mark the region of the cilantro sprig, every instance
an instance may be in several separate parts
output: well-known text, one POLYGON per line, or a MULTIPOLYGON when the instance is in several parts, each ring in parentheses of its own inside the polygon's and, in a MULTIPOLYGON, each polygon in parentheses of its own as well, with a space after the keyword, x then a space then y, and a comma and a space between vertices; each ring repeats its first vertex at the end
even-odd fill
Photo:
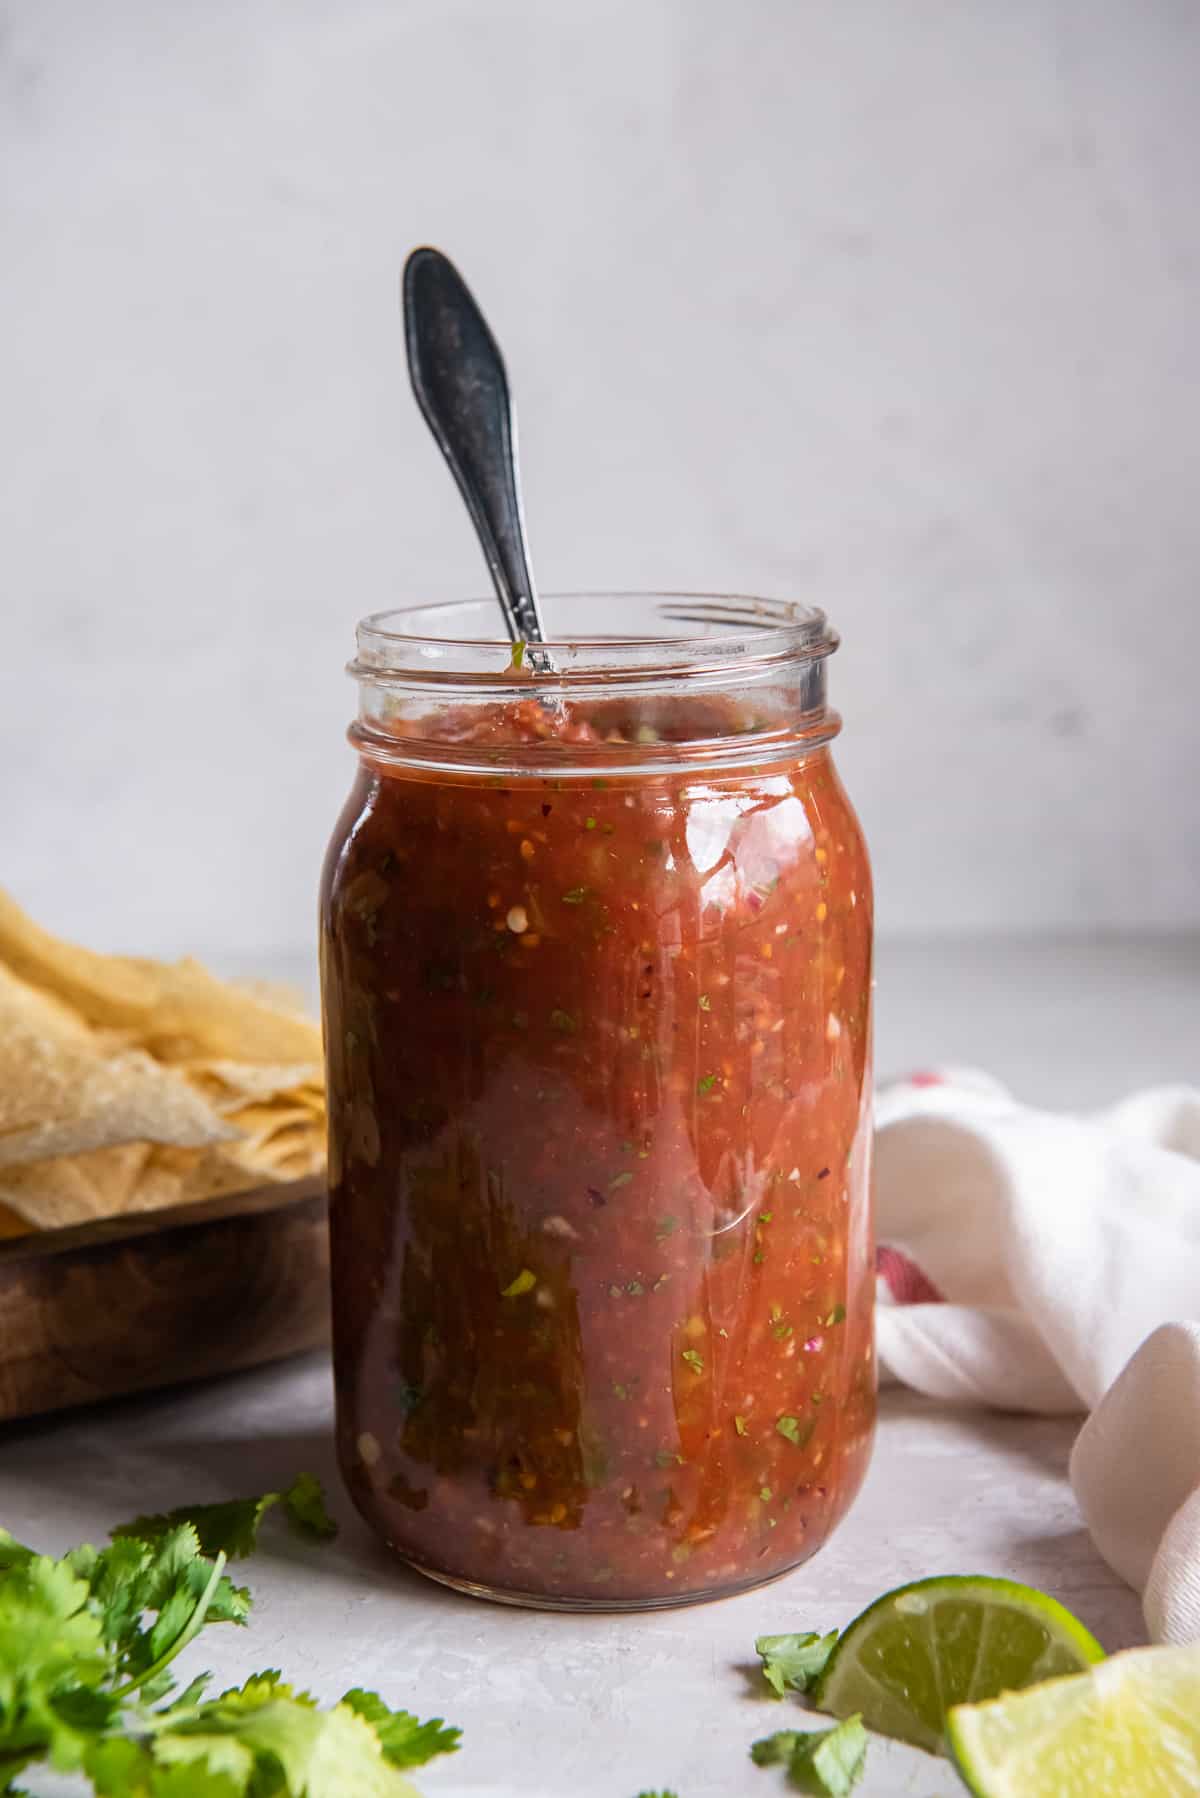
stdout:
POLYGON ((252 1597, 224 1572, 228 1561, 253 1552, 264 1515, 278 1503, 300 1532, 324 1539, 336 1532, 317 1479, 303 1473, 286 1491, 136 1519, 114 1531, 108 1548, 81 1545, 58 1559, 36 1553, 0 1529, 0 1794, 16 1798, 16 1780, 32 1765, 85 1774, 102 1798, 362 1798, 417 1798, 405 1771, 458 1748, 459 1730, 389 1707, 378 1694, 356 1688, 327 1710, 269 1670, 212 1699, 205 1696, 210 1676, 202 1672, 177 1693, 172 1668, 177 1657, 212 1623, 246 1624, 252 1597))

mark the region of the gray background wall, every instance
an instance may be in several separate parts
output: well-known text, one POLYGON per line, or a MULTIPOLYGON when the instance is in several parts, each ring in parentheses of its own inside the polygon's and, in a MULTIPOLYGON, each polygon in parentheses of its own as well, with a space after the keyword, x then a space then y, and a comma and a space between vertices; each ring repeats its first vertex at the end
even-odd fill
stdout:
POLYGON ((245 955, 310 941, 316 864, 351 771, 341 734, 353 697, 341 672, 358 614, 392 603, 481 590, 481 570, 454 493, 411 402, 402 369, 396 276, 407 247, 430 238, 459 258, 497 326, 519 385, 529 511, 543 584, 729 587, 819 599, 844 631, 835 694, 848 722, 841 762, 874 844, 883 926, 892 932, 1188 927, 1200 923, 1200 711, 1196 699, 1200 550, 1200 6, 1188 0, 241 0, 8 0, 0 66, 0 554, 3 558, 0 711, 0 879, 48 921, 104 945, 245 955))

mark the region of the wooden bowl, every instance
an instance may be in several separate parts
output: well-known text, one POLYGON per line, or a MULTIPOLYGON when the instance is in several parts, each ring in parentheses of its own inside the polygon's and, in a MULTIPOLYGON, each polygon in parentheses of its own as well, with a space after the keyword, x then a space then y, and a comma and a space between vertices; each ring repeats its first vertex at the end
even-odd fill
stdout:
POLYGON ((0 1422, 240 1369, 324 1344, 329 1338, 327 1207, 324 1181, 318 1178, 260 1189, 193 1205, 102 1220, 84 1225, 0 1241, 0 1422))

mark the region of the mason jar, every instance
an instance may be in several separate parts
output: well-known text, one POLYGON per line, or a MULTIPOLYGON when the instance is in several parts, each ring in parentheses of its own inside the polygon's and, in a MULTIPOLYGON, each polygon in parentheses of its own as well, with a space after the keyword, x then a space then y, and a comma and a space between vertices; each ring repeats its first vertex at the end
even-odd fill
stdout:
POLYGON ((826 704, 826 665, 837 640, 820 611, 785 603, 682 595, 596 594, 546 599, 549 648, 535 657, 500 641, 490 600, 379 614, 358 626, 357 777, 326 857, 321 904, 321 964, 328 1080, 334 1354, 339 1461, 354 1502, 381 1537, 413 1568, 477 1596, 542 1607, 625 1609, 696 1601, 759 1585, 811 1556, 848 1508, 867 1468, 875 1409, 870 1171, 872 897, 865 842, 831 760, 839 720, 826 704))

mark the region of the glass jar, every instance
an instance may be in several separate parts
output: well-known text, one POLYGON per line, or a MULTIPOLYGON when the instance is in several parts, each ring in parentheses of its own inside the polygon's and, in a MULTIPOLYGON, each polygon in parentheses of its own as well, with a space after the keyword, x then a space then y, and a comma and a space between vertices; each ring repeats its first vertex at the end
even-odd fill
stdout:
POLYGON ((850 1504, 868 1464, 875 1401, 870 1200, 871 892, 866 847, 830 757, 838 720, 825 706, 825 660, 837 644, 821 612, 779 603, 653 595, 548 598, 549 667, 499 643, 491 601, 376 615, 358 629, 358 776, 328 853, 322 891, 322 983, 328 1069, 334 1346, 339 1459, 353 1499, 372 1526, 414 1568, 475 1595, 550 1608, 635 1608, 693 1601, 758 1585, 812 1555, 850 1504))

